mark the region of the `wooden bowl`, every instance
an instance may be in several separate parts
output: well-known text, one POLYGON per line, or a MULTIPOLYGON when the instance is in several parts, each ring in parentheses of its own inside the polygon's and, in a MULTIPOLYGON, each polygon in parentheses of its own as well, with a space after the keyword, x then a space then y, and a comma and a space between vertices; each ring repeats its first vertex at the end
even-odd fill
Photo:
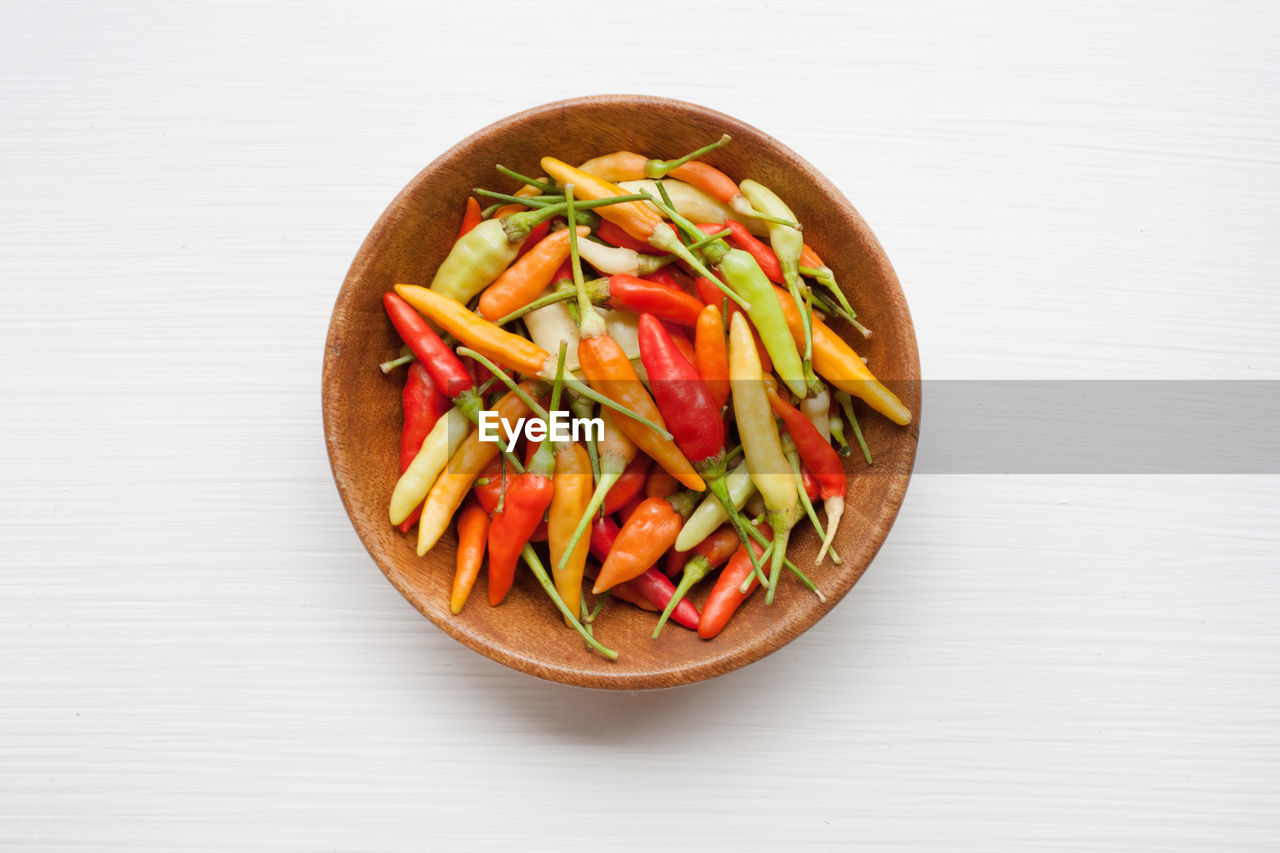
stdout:
MULTIPOLYGON (((738 120, 702 106, 656 97, 612 95, 580 98, 543 105, 498 121, 452 147, 418 174, 392 202, 362 244, 336 300, 326 344, 323 374, 323 412, 327 446, 337 487, 357 533, 382 571, 410 603, 440 628, 475 651, 518 670, 549 680, 596 688, 651 689, 690 683, 732 671, 775 651, 815 623, 846 594, 863 573, 884 540, 903 500, 915 455, 921 402, 917 346, 908 308, 893 269, 872 232, 841 192, 804 160, 770 136, 738 120), (587 652, 577 634, 568 629, 533 577, 525 569, 501 607, 489 607, 483 573, 463 613, 453 617, 448 608, 457 540, 450 531, 424 559, 415 555, 416 532, 404 535, 387 522, 387 503, 398 474, 402 372, 384 377, 376 365, 396 353, 401 344, 384 315, 379 298, 396 283, 428 284, 456 235, 463 200, 474 186, 514 190, 493 168, 499 162, 525 174, 539 175, 539 158, 549 153, 573 164, 620 148, 669 159, 706 144, 728 131, 734 141, 704 158, 736 179, 753 178, 780 192, 804 224, 806 239, 834 271, 873 337, 865 341, 848 327, 836 326, 916 415, 910 427, 897 427, 860 405, 860 419, 876 464, 870 472, 858 454, 845 460, 850 479, 846 513, 836 541, 844 565, 812 567, 817 541, 806 522, 794 532, 790 554, 827 595, 825 604, 785 575, 773 605, 765 608, 762 593, 751 597, 719 636, 707 642, 671 621, 656 642, 650 639, 656 616, 622 603, 608 605, 595 631, 601 641, 621 652, 617 663, 587 652)), ((710 586, 708 581, 690 597, 700 606, 710 586)))

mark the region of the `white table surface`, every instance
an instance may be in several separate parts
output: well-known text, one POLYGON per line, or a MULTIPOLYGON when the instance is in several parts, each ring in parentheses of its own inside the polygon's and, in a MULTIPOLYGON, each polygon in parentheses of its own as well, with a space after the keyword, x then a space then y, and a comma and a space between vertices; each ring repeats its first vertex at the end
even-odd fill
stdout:
POLYGON ((600 694, 539 682, 476 656, 424 621, 377 572, 345 518, 328 470, 320 423, 319 373, 328 313, 347 266, 376 216, 410 177, 458 138, 522 107, 579 94, 640 91, 706 103, 761 127, 802 153, 846 191, 879 235, 905 284, 928 378, 1279 379, 1280 14, 1265 4, 1193 3, 771 3, 521 4, 7 3, 0 46, 0 847, 23 850, 613 849, 814 849, 859 843, 876 850, 1275 850, 1279 833, 1280 482, 1273 476, 917 476, 886 546, 856 591, 821 624, 771 658, 707 684, 656 694, 600 694))

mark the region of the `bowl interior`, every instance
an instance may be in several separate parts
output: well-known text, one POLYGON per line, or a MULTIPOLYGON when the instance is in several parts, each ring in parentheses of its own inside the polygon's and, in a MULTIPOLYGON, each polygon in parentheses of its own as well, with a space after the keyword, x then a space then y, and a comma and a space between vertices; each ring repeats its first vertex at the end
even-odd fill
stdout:
MULTIPOLYGON (((337 486, 358 535, 389 580, 422 613, 465 645, 506 665, 540 677, 583 686, 634 689, 666 687, 713 677, 765 656, 798 635, 834 606, 859 578, 882 543, 903 499, 915 454, 920 410, 919 364, 913 327, 897 278, 875 237, 844 196, 802 159, 768 135, 726 115, 693 104, 640 96, 597 96, 543 105, 495 123, 455 146, 417 175, 387 208, 363 244, 340 291, 332 317, 324 358, 323 405, 326 440, 337 486), (709 642, 670 622, 657 642, 649 639, 655 616, 624 604, 610 604, 596 627, 597 637, 621 653, 615 664, 586 652, 580 638, 567 628, 532 576, 524 570, 501 607, 489 607, 483 571, 464 613, 455 617, 448 610, 456 541, 451 531, 424 559, 415 555, 416 533, 402 534, 387 523, 386 506, 398 473, 402 372, 384 377, 376 367, 401 345, 381 310, 381 294, 397 283, 428 284, 455 237, 465 196, 477 185, 512 192, 516 186, 493 170, 499 162, 525 174, 540 175, 539 158, 549 153, 573 164, 621 148, 660 158, 678 157, 725 132, 734 140, 704 159, 737 179, 753 178, 778 191, 805 225, 806 240, 832 268, 873 337, 866 341, 841 323, 835 325, 917 417, 909 427, 899 428, 859 405, 860 421, 876 462, 872 472, 857 454, 845 460, 850 479, 846 511, 836 543, 844 565, 811 567, 818 542, 806 522, 795 531, 790 554, 828 596, 824 603, 785 576, 773 605, 765 608, 762 595, 753 596, 718 637, 709 642)), ((710 585, 705 583, 690 597, 700 606, 710 585)))

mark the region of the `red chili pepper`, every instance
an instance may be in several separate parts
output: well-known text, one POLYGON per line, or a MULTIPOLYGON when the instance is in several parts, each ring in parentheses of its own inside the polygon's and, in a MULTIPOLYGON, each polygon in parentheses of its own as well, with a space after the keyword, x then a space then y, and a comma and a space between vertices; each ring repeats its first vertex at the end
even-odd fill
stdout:
POLYGON ((819 496, 823 498, 827 516, 827 534, 819 551, 818 563, 834 539, 844 508, 844 498, 847 482, 842 463, 836 451, 804 414, 780 396, 772 377, 766 377, 765 388, 771 407, 776 414, 782 418, 795 444, 799 456, 817 482, 819 496))
POLYGON ((412 306, 396 293, 388 292, 383 295, 384 309, 402 339, 429 372, 436 386, 449 398, 454 399, 474 387, 474 381, 459 358, 412 306))
POLYGON ((689 551, 677 551, 673 549, 668 552, 665 573, 670 577, 680 572, 693 556, 700 555, 706 557, 712 568, 717 568, 728 560, 741 543, 731 525, 723 525, 689 551))
POLYGON ((824 500, 834 497, 843 498, 847 485, 842 463, 836 451, 822 436, 804 414, 780 396, 772 376, 765 379, 765 388, 772 409, 784 422, 794 441, 801 459, 817 481, 820 494, 824 500))
MULTIPOLYGON (((496 455, 481 474, 473 488, 475 496, 479 503, 490 516, 495 512, 501 497, 504 485, 502 473, 503 459, 496 455)), ((514 472, 508 471, 508 486, 514 472)))
POLYGON ((489 531, 489 603, 495 606, 501 602, 511 587, 517 563, 522 552, 542 522, 554 495, 554 453, 548 441, 543 441, 536 450, 524 473, 508 481, 508 487, 502 510, 494 515, 489 531))
POLYGON ((662 319, 693 327, 703 306, 699 300, 677 288, 663 283, 623 274, 609 277, 607 303, 610 307, 626 309, 639 313, 648 312, 662 319))
POLYGON ((596 232, 599 238, 612 245, 631 249, 639 253, 648 254, 653 253, 653 247, 647 243, 634 238, 619 226, 606 219, 601 220, 596 232))
POLYGON ((759 240, 747 230, 745 226, 735 220, 728 220, 724 223, 731 231, 731 242, 752 256, 769 279, 778 284, 783 284, 784 280, 780 261, 771 247, 759 240))
MULTIPOLYGON (((657 639, 664 624, 679 603, 683 603, 688 592, 693 586, 700 582, 712 571, 727 561, 741 546, 738 534, 731 526, 725 526, 718 529, 687 553, 678 555, 682 558, 683 572, 672 599, 676 604, 668 603, 653 632, 652 639, 657 639)), ((668 570, 668 575, 675 574, 668 570)))
MULTIPOLYGON (((740 546, 719 576, 703 608, 697 631, 702 639, 711 639, 721 632, 738 608, 755 590, 758 585, 758 578, 747 552, 748 546, 759 556, 765 549, 754 541, 747 546, 740 546), (747 593, 739 592, 742 583, 749 580, 747 593)), ((766 538, 771 538, 772 532, 768 525, 762 524, 757 527, 766 538)))
POLYGON ((638 336, 641 356, 656 403, 677 445, 696 468, 724 452, 724 435, 720 418, 720 407, 716 405, 701 377, 691 363, 679 352, 665 328, 653 315, 645 313, 639 317, 638 336))
MULTIPOLYGON (((675 586, 654 566, 638 577, 615 586, 610 590, 610 594, 627 601, 633 601, 633 597, 638 597, 659 612, 666 607, 675 591, 675 586)), ((620 528, 611 518, 599 519, 592 525, 590 544, 592 554, 603 563, 613 549, 620 528)), ((691 630, 696 630, 699 620, 698 610, 690 602, 682 600, 671 616, 677 623, 691 630)), ((594 579, 598 571, 592 565, 586 574, 594 579)))
POLYGON ((692 281, 673 265, 672 264, 640 277, 644 280, 662 284, 689 294, 692 290, 692 281))
MULTIPOLYGON (((694 282, 700 298, 705 304, 720 307, 724 301, 723 293, 712 283, 704 277, 700 277, 694 282)), ((761 362, 763 372, 767 374, 772 372, 772 362, 753 324, 749 324, 761 362)), ((730 313, 725 318, 725 323, 730 323, 734 314, 741 312, 741 308, 730 300, 728 304, 730 313)))
POLYGON ((819 486, 817 481, 807 468, 802 470, 802 479, 806 495, 811 501, 817 499, 819 495, 819 486))
POLYGON ((652 315, 641 314, 638 325, 638 340, 642 359, 656 403, 677 445, 704 479, 708 488, 721 504, 742 541, 748 538, 745 523, 730 497, 725 480, 725 432, 721 409, 698 372, 678 350, 664 327, 652 315))
POLYGON ((605 515, 612 514, 625 506, 635 497, 642 494, 646 483, 651 465, 651 459, 643 453, 637 453, 635 457, 627 466, 618 480, 607 493, 603 505, 605 515))
MULTIPOLYGON (((402 474, 417 455, 425 438, 437 421, 449 408, 448 400, 435 387, 428 372, 420 361, 414 361, 409 367, 402 395, 404 421, 401 436, 401 448, 400 469, 402 474)), ((419 505, 400 526, 401 532, 408 532, 418 520, 422 510, 419 505)))
POLYGON ((468 197, 465 210, 458 236, 459 239, 464 236, 483 220, 481 207, 478 201, 475 197, 468 197))

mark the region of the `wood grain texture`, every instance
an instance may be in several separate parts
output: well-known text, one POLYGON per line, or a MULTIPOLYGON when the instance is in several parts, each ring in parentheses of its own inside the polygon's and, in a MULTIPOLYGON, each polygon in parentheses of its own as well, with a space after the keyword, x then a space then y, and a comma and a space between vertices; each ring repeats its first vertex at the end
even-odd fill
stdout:
MULTIPOLYGON (((1280 379, 1280 242, 1279 13, 1260 3, 940 3, 647 4, 650 18, 680 22, 634 34, 597 4, 456 4, 441 8, 317 3, 10 4, 0 37, 0 609, 0 849, 27 851, 642 849, 675 842, 708 850, 1271 851, 1279 834, 1280 740, 1274 711, 1280 698, 1280 481, 1262 476, 915 476, 892 534, 851 595, 802 637, 757 664, 699 685, 652 693, 577 690, 531 678, 475 655, 427 622, 383 579, 352 530, 332 483, 320 424, 319 367, 335 289, 375 219, 417 170, 473 130, 531 104, 600 91, 645 92, 713 105, 786 142, 852 199, 886 248, 911 302, 925 378, 1280 379), (575 46, 608 45, 609 61, 559 62, 575 46), (628 823, 640 790, 662 833, 628 823), (569 829, 555 796, 578 806, 569 829)), ((922 448, 949 424, 924 418, 922 448)))
MULTIPOLYGON (((620 689, 654 689, 686 684, 732 671, 774 651, 807 629, 840 601, 866 569, 888 533, 905 494, 918 439, 919 417, 903 429, 872 413, 864 418, 866 438, 879 459, 870 471, 860 457, 848 458, 847 521, 834 542, 844 564, 813 566, 819 542, 811 529, 798 529, 788 552, 826 595, 821 601, 788 578, 772 607, 755 595, 716 639, 704 642, 693 631, 673 630, 652 641, 652 616, 631 607, 612 607, 596 630, 600 641, 620 652, 617 662, 584 651, 580 637, 565 628, 530 572, 518 571, 516 584, 499 609, 473 604, 456 617, 448 609, 457 543, 453 529, 422 559, 415 552, 416 534, 402 534, 388 523, 385 509, 397 474, 401 375, 383 376, 373 366, 397 352, 399 341, 381 309, 381 296, 398 284, 428 285, 456 235, 458 201, 477 186, 497 186, 492 165, 500 162, 524 174, 539 173, 538 160, 549 153, 573 164, 617 150, 636 149, 660 159, 674 158, 728 132, 735 140, 705 161, 742 180, 750 176, 781 192, 802 222, 811 223, 805 239, 822 255, 875 335, 866 342, 845 324, 834 328, 870 359, 877 374, 917 416, 920 411, 919 363, 910 315, 892 266, 865 222, 836 188, 780 142, 733 118, 696 104, 652 97, 609 94, 537 106, 475 132, 421 171, 388 207, 360 249, 337 298, 326 346, 323 386, 326 439, 336 483, 357 532, 388 579, 422 614, 465 645, 523 672, 578 686, 620 689)), ((691 598, 700 604, 707 591, 701 588, 691 598)))

